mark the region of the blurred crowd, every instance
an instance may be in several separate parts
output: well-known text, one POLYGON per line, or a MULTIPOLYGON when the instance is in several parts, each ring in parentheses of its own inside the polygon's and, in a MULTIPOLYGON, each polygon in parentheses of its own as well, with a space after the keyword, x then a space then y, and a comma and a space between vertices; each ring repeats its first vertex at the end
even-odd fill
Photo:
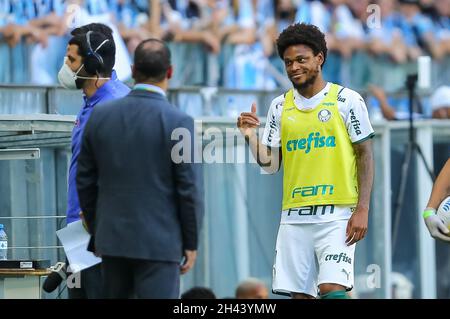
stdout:
POLYGON ((277 55, 275 41, 280 31, 293 22, 303 22, 315 24, 326 34, 329 54, 324 70, 325 79, 357 89, 365 89, 370 84, 378 85, 390 92, 403 87, 405 74, 413 67, 418 56, 427 55, 432 57, 435 70, 433 81, 435 87, 450 82, 450 0, 218 0, 0 0, 0 60, 11 61, 0 66, 0 83, 56 84, 56 75, 62 63, 68 34, 75 27, 92 22, 100 22, 110 25, 115 32, 118 49, 116 67, 120 79, 127 80, 130 76, 129 66, 134 48, 142 40, 153 36, 171 42, 176 75, 172 86, 202 85, 244 89, 274 89, 290 86, 285 76, 282 62, 277 55))

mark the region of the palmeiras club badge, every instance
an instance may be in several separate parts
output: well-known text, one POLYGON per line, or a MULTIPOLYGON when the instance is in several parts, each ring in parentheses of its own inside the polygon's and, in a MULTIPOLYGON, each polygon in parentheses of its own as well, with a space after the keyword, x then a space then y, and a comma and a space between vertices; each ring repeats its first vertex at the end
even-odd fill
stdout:
POLYGON ((318 119, 322 122, 327 122, 331 117, 331 113, 330 111, 326 109, 322 109, 318 114, 318 119))

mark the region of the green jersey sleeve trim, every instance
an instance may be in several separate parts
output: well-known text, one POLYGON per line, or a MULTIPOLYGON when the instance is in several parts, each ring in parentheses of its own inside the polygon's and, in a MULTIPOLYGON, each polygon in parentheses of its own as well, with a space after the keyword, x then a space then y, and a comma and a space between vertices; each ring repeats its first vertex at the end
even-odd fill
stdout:
POLYGON ((365 141, 374 137, 375 133, 373 132, 366 137, 360 140, 353 142, 353 144, 359 144, 365 141))

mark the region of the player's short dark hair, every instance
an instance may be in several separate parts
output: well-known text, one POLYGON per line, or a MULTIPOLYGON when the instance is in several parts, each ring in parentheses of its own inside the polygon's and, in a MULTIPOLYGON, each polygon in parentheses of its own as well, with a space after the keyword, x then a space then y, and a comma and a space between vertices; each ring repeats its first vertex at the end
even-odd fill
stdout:
MULTIPOLYGON (((96 52, 100 55, 103 60, 103 68, 99 69, 98 71, 100 75, 111 76, 112 70, 114 66, 115 62, 116 47, 113 39, 111 33, 104 34, 97 31, 93 31, 90 35, 90 41, 92 50, 95 51, 100 45, 104 40, 109 40, 100 47, 96 52)), ((89 46, 88 46, 86 33, 79 32, 74 35, 69 41, 69 45, 78 45, 78 53, 82 58, 84 62, 89 53, 89 46)), ((93 59, 95 57, 89 57, 93 59)))
POLYGON ((420 1, 418 0, 399 0, 399 3, 402 4, 410 4, 420 6, 420 1))
POLYGON ((185 292, 181 295, 181 299, 217 299, 214 293, 211 289, 204 287, 193 287, 185 292))
POLYGON ((71 35, 74 36, 79 35, 83 35, 90 31, 98 32, 103 34, 104 35, 109 39, 113 41, 113 30, 108 26, 104 24, 98 23, 89 23, 91 24, 84 25, 75 29, 71 31, 71 35))
POLYGON ((154 82, 159 82, 164 79, 171 65, 171 54, 167 45, 162 40, 152 38, 143 41, 138 45, 135 51, 134 60, 135 80, 141 81, 144 80, 150 80, 154 82))
POLYGON ((305 45, 311 48, 315 56, 322 51, 324 59, 322 66, 324 65, 326 60, 327 54, 327 47, 325 39, 325 35, 314 25, 302 23, 298 23, 291 25, 282 31, 278 38, 276 42, 279 56, 283 59, 284 53, 289 46, 296 45, 305 45))

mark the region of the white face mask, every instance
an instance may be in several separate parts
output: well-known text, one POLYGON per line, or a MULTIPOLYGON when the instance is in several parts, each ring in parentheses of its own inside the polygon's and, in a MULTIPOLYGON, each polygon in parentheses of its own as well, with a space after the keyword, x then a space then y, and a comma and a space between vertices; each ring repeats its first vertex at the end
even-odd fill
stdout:
POLYGON ((111 78, 107 77, 108 78, 100 77, 89 77, 79 76, 78 74, 80 71, 84 66, 84 64, 81 65, 79 69, 75 72, 70 68, 66 62, 67 57, 65 57, 64 60, 63 64, 59 72, 58 73, 58 78, 59 82, 64 88, 69 89, 75 90, 78 89, 76 82, 77 79, 85 79, 106 80, 111 78))
POLYGON ((76 80, 78 78, 78 74, 81 69, 84 65, 81 66, 77 71, 77 72, 72 71, 70 67, 66 64, 66 61, 67 57, 65 57, 64 60, 63 64, 59 72, 58 73, 58 78, 59 82, 64 88, 69 89, 73 89, 73 90, 77 89, 76 80))

